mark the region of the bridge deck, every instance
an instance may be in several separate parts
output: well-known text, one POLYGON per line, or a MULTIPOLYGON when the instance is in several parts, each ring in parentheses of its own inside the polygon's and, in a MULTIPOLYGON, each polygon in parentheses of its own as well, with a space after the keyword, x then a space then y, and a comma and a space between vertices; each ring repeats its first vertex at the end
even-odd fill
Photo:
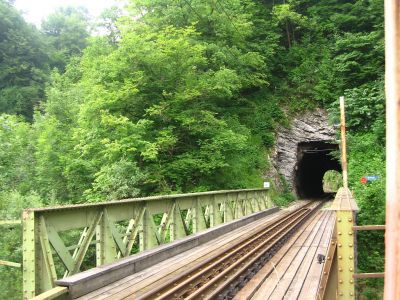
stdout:
MULTIPOLYGON (((325 254, 334 222, 333 214, 329 211, 319 212, 304 224, 296 235, 289 240, 274 257, 271 263, 266 265, 243 290, 242 295, 238 294, 237 299, 243 299, 246 292, 250 295, 254 295, 254 299, 267 299, 265 295, 272 296, 277 299, 275 295, 285 295, 304 294, 305 298, 310 299, 310 296, 315 295, 322 269, 322 265, 316 263, 315 256, 319 253, 325 254), (271 266, 273 266, 275 272, 271 273, 271 266)), ((182 253, 142 271, 126 277, 77 299, 134 299, 153 289, 161 283, 167 281, 187 269, 212 256, 223 249, 227 248, 238 240, 243 238, 252 232, 281 216, 285 212, 281 211, 242 227, 202 245, 182 253)))
POLYGON ((323 209, 304 225, 299 232, 288 241, 278 252, 252 279, 236 296, 235 299, 255 299, 259 300, 272 299, 316 299, 320 279, 322 272, 323 264, 319 264, 317 260, 317 255, 320 254, 326 255, 334 226, 334 212, 323 209))

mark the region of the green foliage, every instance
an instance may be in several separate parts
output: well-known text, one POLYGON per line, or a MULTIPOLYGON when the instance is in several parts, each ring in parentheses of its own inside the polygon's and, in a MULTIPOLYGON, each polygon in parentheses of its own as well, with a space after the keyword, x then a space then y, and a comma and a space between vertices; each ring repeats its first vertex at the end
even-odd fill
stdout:
POLYGON ((324 174, 323 179, 323 189, 325 193, 336 192, 342 185, 343 181, 341 173, 338 172, 334 170, 329 170, 324 174))
POLYGON ((98 19, 96 25, 98 31, 107 37, 109 43, 116 46, 120 38, 120 31, 117 24, 119 19, 120 19, 123 13, 118 7, 114 6, 109 8, 102 12, 102 13, 98 19))
POLYGON ((0 118, 0 190, 17 190, 24 193, 30 190, 31 185, 31 181, 34 176, 34 159, 32 155, 34 148, 31 138, 32 136, 32 131, 31 126, 20 118, 16 116, 2 114, 0 118))
POLYGON ((364 85, 350 90, 346 90, 345 94, 346 104, 346 113, 348 117, 347 125, 350 130, 360 132, 364 132, 373 131, 378 138, 380 143, 382 143, 384 138, 385 99, 384 94, 384 84, 383 79, 379 81, 371 81, 368 85, 364 85))
POLYGON ((336 39, 334 55, 335 55, 334 61, 336 77, 342 79, 337 83, 337 87, 341 90, 345 88, 351 88, 359 86, 370 81, 377 80, 383 72, 384 64, 384 49, 383 32, 379 30, 367 33, 346 33, 342 36, 336 39))
POLYGON ((96 178, 94 179, 93 186, 91 190, 86 191, 87 197, 89 201, 99 201, 132 198, 138 195, 140 191, 138 187, 139 184, 144 178, 136 164, 122 159, 118 162, 102 167, 99 172, 95 174, 96 178))
POLYGON ((289 186, 287 182, 283 176, 282 175, 280 179, 282 186, 281 191, 277 191, 276 187, 272 186, 271 190, 270 191, 270 196, 274 204, 275 204, 280 207, 285 207, 289 205, 296 199, 289 186))
MULTIPOLYGON (((359 206, 360 210, 357 217, 357 224, 363 225, 378 224, 385 224, 385 184, 385 149, 378 136, 371 132, 369 133, 356 134, 349 137, 349 184, 353 192, 359 206), (360 178, 367 175, 375 175, 379 176, 379 180, 370 182, 364 185, 360 183, 360 178)), ((360 272, 383 272, 384 268, 384 232, 380 231, 374 232, 362 232, 357 235, 358 247, 358 267, 360 272)), ((370 281, 361 283, 361 294, 367 299, 381 299, 383 286, 381 281, 370 281)))
MULTIPOLYGON (((171 25, 158 28, 125 21, 117 49, 105 39, 95 39, 85 51, 81 63, 71 65, 64 76, 54 75, 54 82, 49 90, 45 116, 38 120, 40 134, 45 134, 44 139, 54 140, 54 146, 43 145, 39 150, 38 162, 44 163, 42 170, 55 170, 41 186, 51 186, 57 195, 63 195, 63 191, 71 191, 64 196, 78 202, 85 190, 89 199, 99 198, 103 195, 122 197, 136 195, 140 190, 141 194, 255 186, 261 184, 260 171, 264 168, 260 138, 251 134, 258 129, 274 129, 274 119, 280 116, 276 103, 265 104, 264 125, 252 124, 250 119, 244 122, 239 120, 237 111, 258 113, 252 99, 248 103, 240 95, 241 91, 265 84, 262 72, 265 63, 259 53, 242 53, 240 68, 230 60, 226 60, 231 50, 217 49, 215 43, 205 41, 203 35, 192 26, 178 27, 171 25), (122 181, 127 180, 130 191, 117 191, 118 196, 109 191, 122 181), (135 169, 130 179, 124 177, 127 171, 121 163, 135 169), (85 91, 84 101, 75 100, 80 91, 85 91), (115 168, 119 169, 114 178, 109 176, 115 168), (69 138, 65 136, 65 132, 70 132, 69 138), (54 149, 46 152, 46 147, 54 149), (79 76, 71 78, 72 73, 79 76), (62 146, 64 151, 57 151, 62 146), (140 181, 140 187, 135 187, 140 181)), ((265 143, 272 144, 272 133, 260 131, 259 135, 266 139, 265 143)))
POLYGON ((89 22, 88 11, 82 7, 61 7, 51 14, 42 22, 41 29, 45 36, 49 45, 52 47, 51 52, 52 67, 57 67, 60 71, 64 71, 66 65, 73 56, 80 54, 87 45, 87 39, 90 35, 89 28, 89 22))
MULTIPOLYGON (((326 106, 335 101, 347 89, 355 88, 374 80, 379 80, 382 74, 384 65, 383 28, 383 5, 381 1, 374 0, 366 1, 338 1, 334 0, 324 1, 299 0, 291 1, 287 4, 276 4, 273 11, 278 11, 287 18, 292 13, 294 19, 304 20, 304 22, 297 21, 298 26, 293 30, 287 26, 286 33, 280 35, 287 38, 280 41, 281 51, 277 52, 279 61, 276 65, 276 70, 280 75, 272 85, 276 87, 276 95, 289 105, 292 111, 299 111, 317 106, 326 106), (292 41, 288 43, 293 35, 292 41)), ((277 23, 281 24, 282 17, 277 19, 277 23)))
POLYGON ((48 56, 46 50, 45 42, 39 32, 31 25, 27 24, 19 13, 11 4, 4 0, 0 0, 0 113, 18 114, 30 119, 32 118, 33 109, 44 99, 44 87, 48 74, 48 56))

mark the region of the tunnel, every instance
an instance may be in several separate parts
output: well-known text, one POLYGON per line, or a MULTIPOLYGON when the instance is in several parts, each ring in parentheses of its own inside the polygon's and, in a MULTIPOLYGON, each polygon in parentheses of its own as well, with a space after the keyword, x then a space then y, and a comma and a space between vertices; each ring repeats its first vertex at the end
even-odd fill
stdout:
POLYGON ((297 150, 297 163, 295 167, 295 189, 297 196, 301 199, 315 199, 328 198, 332 196, 324 192, 323 187, 323 178, 326 171, 333 170, 341 172, 341 166, 339 160, 335 158, 332 154, 333 151, 338 150, 338 145, 336 144, 324 141, 314 141, 312 142, 304 142, 298 143, 297 150))

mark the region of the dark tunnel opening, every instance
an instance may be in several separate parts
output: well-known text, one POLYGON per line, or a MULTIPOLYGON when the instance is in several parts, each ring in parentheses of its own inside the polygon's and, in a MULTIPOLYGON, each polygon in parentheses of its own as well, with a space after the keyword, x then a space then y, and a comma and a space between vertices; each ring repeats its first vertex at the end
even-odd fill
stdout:
POLYGON ((333 151, 338 150, 338 146, 339 145, 323 141, 315 141, 311 142, 302 142, 298 144, 297 151, 297 163, 295 169, 295 189, 299 198, 304 199, 317 199, 331 196, 323 191, 323 178, 325 173, 330 170, 341 172, 341 166, 339 161, 332 154, 333 151))

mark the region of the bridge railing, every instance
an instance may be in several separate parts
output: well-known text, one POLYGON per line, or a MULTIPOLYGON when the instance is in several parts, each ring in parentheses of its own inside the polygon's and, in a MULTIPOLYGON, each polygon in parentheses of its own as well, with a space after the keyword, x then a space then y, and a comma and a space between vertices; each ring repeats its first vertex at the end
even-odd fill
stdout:
POLYGON ((327 257, 323 269, 323 275, 319 284, 318 299, 356 299, 356 281, 360 279, 375 278, 383 278, 385 273, 357 273, 357 231, 368 230, 385 230, 386 225, 368 225, 356 226, 356 215, 359 209, 351 192, 348 188, 341 187, 337 193, 331 209, 336 211, 336 221, 334 233, 331 238, 331 242, 327 252, 327 257))
POLYGON ((92 204, 73 205, 47 208, 30 209, 24 210, 22 215, 23 233, 23 294, 25 299, 29 299, 54 287, 55 280, 100 265, 111 262, 136 252, 145 250, 156 246, 249 214, 263 210, 272 206, 267 189, 248 189, 244 190, 231 190, 139 198, 92 204))

